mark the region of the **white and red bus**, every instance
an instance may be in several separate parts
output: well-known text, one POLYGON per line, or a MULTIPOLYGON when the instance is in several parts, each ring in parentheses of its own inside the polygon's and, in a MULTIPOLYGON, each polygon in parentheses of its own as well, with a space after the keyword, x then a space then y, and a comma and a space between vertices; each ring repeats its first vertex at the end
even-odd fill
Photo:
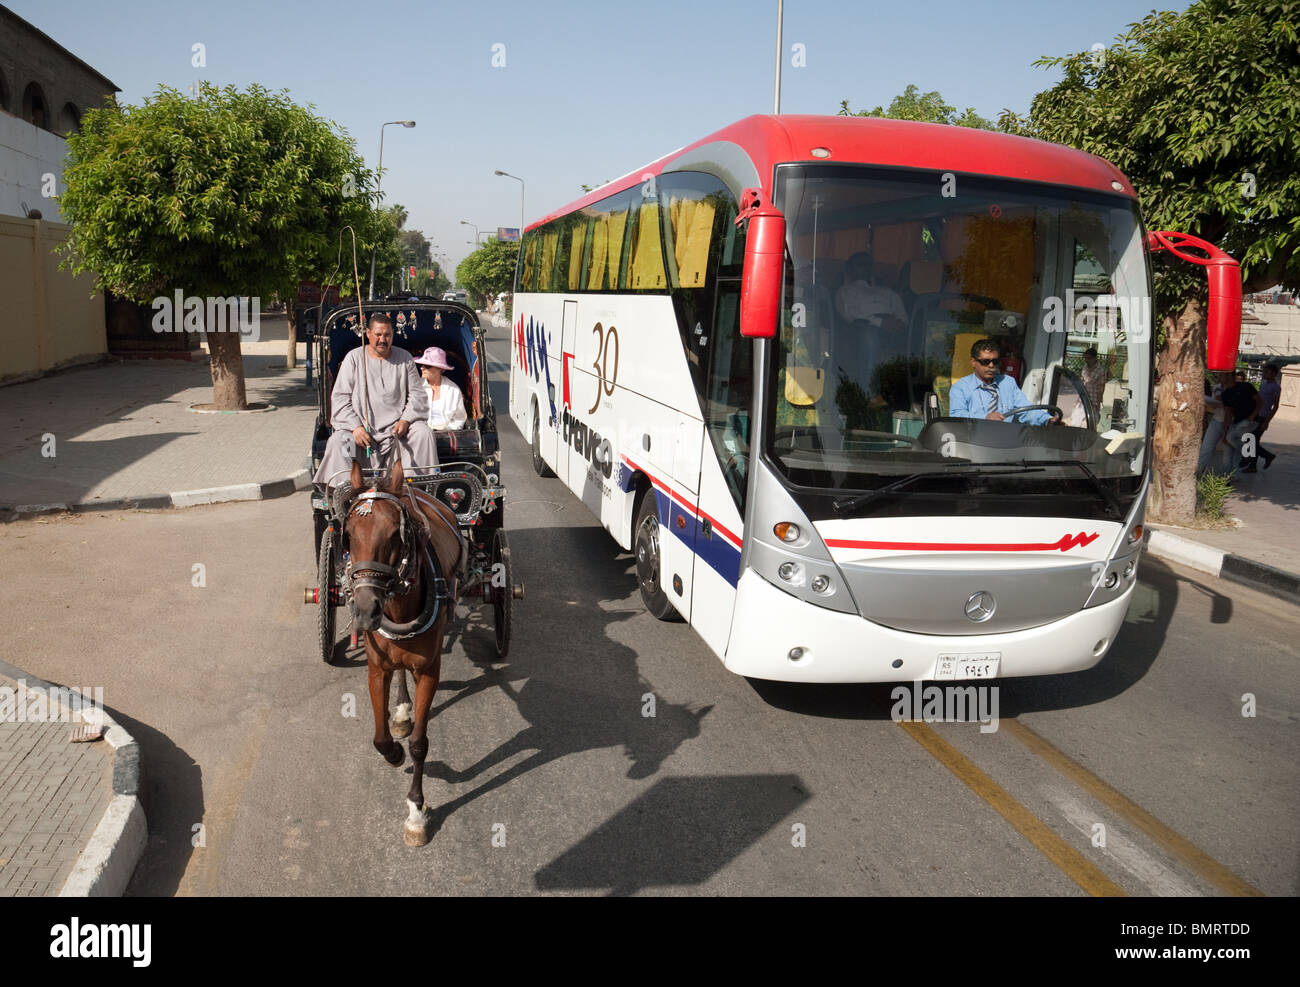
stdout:
POLYGON ((1240 278, 1234 261, 1193 237, 1145 232, 1131 184, 1099 157, 1048 143, 967 128, 849 117, 753 116, 647 165, 530 225, 523 234, 515 288, 510 407, 540 474, 552 470, 635 558, 642 597, 652 614, 687 619, 730 670, 762 679, 831 682, 989 678, 1075 671, 1100 661, 1121 627, 1135 580, 1151 454, 1153 344, 1149 255, 1161 248, 1210 266, 1212 367, 1232 366, 1239 327, 1240 278))

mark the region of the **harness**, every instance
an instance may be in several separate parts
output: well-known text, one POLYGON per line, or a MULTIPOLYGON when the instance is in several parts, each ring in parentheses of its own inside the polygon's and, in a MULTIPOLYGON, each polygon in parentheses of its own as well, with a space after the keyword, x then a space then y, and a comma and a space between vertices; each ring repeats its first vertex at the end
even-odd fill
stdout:
POLYGON ((388 640, 406 640, 427 632, 438 619, 443 604, 451 600, 451 594, 435 554, 431 552, 429 538, 421 539, 408 528, 406 507, 400 497, 375 490, 357 495, 346 517, 370 515, 375 501, 392 501, 399 511, 399 534, 402 556, 396 568, 374 560, 349 560, 345 572, 344 583, 350 598, 358 587, 371 587, 382 593, 385 602, 409 593, 419 565, 419 553, 428 565, 430 576, 426 581, 423 607, 420 613, 410 622, 395 623, 381 612, 380 626, 377 633, 388 640))

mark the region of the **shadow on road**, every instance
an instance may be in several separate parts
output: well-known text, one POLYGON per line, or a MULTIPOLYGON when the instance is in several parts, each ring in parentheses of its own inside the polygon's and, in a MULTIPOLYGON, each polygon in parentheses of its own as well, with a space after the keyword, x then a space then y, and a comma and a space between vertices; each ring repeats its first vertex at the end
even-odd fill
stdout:
POLYGON ((205 804, 201 769, 189 755, 174 744, 168 736, 141 722, 111 709, 110 713, 139 744, 143 769, 141 799, 148 823, 149 835, 143 856, 125 892, 127 896, 167 897, 175 895, 193 853, 194 824, 204 820, 205 804))
POLYGON ((536 871, 535 883, 538 890, 609 889, 610 895, 628 895, 650 886, 698 886, 715 875, 811 797, 797 775, 774 775, 666 777, 555 860, 536 871))

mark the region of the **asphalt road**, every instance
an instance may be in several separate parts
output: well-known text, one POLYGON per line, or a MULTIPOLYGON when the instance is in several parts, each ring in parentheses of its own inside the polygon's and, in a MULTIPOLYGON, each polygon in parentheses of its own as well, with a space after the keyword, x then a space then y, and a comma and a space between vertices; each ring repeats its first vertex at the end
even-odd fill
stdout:
MULTIPOLYGON (((652 893, 656 894, 1293 895, 1300 891, 1300 667, 1293 606, 1147 557, 1125 629, 1106 660, 1086 674, 999 682, 998 731, 982 732, 978 723, 895 724, 890 686, 808 687, 750 681, 729 674, 686 625, 656 622, 640 608, 632 563, 558 481, 533 476, 526 445, 504 414, 506 374, 491 374, 503 425, 508 527, 516 572, 528 595, 516 604, 515 643, 508 663, 493 663, 490 614, 475 615, 447 653, 432 726, 425 793, 439 826, 428 847, 409 849, 400 840, 410 761, 392 769, 370 746, 372 723, 362 662, 329 668, 315 654, 315 610, 301 604, 302 587, 315 583, 308 496, 186 510, 32 519, 0 526, 6 660, 49 680, 103 686, 106 703, 143 745, 151 840, 130 891, 147 895, 652 893)), ((503 368, 508 346, 499 330, 490 347, 503 368)))

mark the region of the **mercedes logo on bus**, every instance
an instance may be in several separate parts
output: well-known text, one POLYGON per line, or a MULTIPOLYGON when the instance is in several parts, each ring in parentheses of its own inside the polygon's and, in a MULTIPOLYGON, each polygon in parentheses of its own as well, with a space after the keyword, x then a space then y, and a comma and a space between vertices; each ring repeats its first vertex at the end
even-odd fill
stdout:
POLYGON ((964 612, 969 619, 976 622, 981 622, 991 618, 996 608, 996 602, 992 594, 986 591, 980 591, 970 596, 966 602, 964 612))

